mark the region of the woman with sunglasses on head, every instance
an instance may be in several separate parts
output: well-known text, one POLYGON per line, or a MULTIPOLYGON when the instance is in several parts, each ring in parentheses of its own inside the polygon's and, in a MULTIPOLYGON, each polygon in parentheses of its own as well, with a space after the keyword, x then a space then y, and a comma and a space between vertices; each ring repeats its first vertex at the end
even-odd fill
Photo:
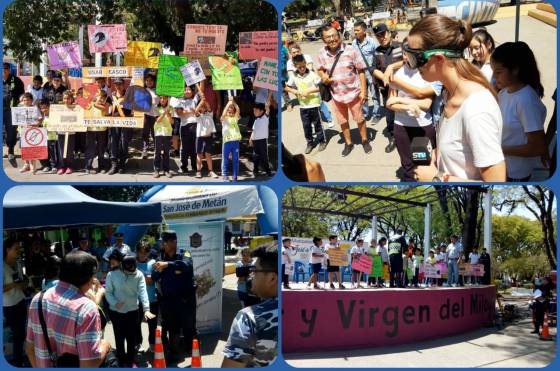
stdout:
POLYGON ((416 179, 420 181, 450 182, 469 181, 502 182, 506 180, 505 162, 501 147, 502 129, 502 118, 494 90, 479 69, 463 58, 463 52, 470 44, 472 37, 471 25, 462 20, 456 20, 440 15, 431 15, 420 20, 411 30, 408 37, 408 45, 404 49, 412 68, 418 68, 422 77, 428 82, 441 81, 446 89, 444 112, 437 128, 437 148, 432 155, 432 163, 428 166, 418 166, 415 171, 416 179))
POLYGON ((540 80, 540 73, 533 52, 525 42, 508 42, 499 46, 492 55, 491 60, 497 87, 499 90, 498 99, 503 118, 503 124, 502 149, 506 158, 507 180, 511 182, 525 182, 529 180, 540 156, 544 165, 548 165, 550 159, 545 137, 544 124, 546 117, 546 108, 541 100, 544 94, 544 89, 540 80))

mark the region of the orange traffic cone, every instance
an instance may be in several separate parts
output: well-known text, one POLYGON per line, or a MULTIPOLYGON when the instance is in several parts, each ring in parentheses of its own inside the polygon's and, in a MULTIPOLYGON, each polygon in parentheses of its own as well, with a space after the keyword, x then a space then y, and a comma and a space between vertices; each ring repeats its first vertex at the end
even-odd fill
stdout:
POLYGON ((544 314, 543 327, 540 337, 541 340, 553 340, 549 333, 548 318, 546 310, 544 314))
POLYGON ((191 368, 201 368, 202 366, 202 362, 200 354, 199 343, 197 338, 193 339, 192 348, 191 368))
POLYGON ((154 353, 153 368, 166 368, 166 364, 165 360, 163 347, 161 337, 161 330, 158 326, 156 329, 155 337, 156 336, 155 342, 154 353))

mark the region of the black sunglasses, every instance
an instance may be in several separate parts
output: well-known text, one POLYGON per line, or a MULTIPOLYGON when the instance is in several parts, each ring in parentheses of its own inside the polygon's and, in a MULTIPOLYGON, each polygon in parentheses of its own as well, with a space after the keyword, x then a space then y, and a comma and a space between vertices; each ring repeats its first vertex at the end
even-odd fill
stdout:
POLYGON ((426 50, 411 48, 408 43, 404 43, 402 47, 404 52, 407 56, 409 66, 414 69, 424 66, 428 61, 431 56, 438 54, 444 55, 445 57, 452 58, 461 58, 463 55, 462 51, 453 50, 447 49, 436 49, 426 50))

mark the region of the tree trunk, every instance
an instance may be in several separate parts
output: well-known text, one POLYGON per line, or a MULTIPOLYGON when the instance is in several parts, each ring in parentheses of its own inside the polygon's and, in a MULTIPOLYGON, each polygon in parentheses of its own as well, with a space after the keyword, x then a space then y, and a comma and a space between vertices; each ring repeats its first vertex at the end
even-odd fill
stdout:
POLYGON ((438 198, 440 206, 441 209, 445 216, 446 225, 445 236, 449 236, 451 229, 452 224, 448 206, 447 191, 446 187, 436 186, 434 186, 434 187, 438 193, 438 198))
POLYGON ((473 247, 476 239, 477 221, 479 203, 480 187, 469 187, 466 191, 465 217, 464 221, 465 221, 463 229, 463 249, 465 253, 469 254, 473 247))
POLYGON ((353 12, 352 1, 350 0, 332 0, 333 5, 335 9, 336 16, 353 16, 353 12))

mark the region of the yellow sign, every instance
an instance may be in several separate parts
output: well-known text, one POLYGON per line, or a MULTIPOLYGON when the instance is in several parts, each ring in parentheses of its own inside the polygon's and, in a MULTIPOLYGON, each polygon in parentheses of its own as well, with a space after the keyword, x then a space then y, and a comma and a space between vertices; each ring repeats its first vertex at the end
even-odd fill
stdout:
POLYGON ((134 117, 93 117, 89 111, 85 111, 85 115, 83 120, 83 124, 86 128, 89 127, 114 127, 137 128, 143 128, 144 118, 144 114, 140 112, 134 112, 134 117))
POLYGON ((130 41, 128 43, 128 50, 125 52, 124 61, 125 66, 131 66, 153 68, 158 68, 159 62, 159 57, 162 52, 162 44, 158 42, 130 41))
POLYGON ((327 251, 329 258, 329 262, 331 266, 347 266, 348 264, 348 260, 347 249, 342 249, 338 248, 340 249, 330 249, 327 251))
POLYGON ((128 77, 132 75, 132 67, 124 66, 126 67, 86 67, 82 68, 82 72, 83 78, 111 77, 118 77, 123 78, 128 77))
POLYGON ((65 105, 51 105, 50 108, 48 130, 58 132, 85 132, 87 129, 83 122, 84 114, 83 108, 77 105, 69 107, 65 105))

